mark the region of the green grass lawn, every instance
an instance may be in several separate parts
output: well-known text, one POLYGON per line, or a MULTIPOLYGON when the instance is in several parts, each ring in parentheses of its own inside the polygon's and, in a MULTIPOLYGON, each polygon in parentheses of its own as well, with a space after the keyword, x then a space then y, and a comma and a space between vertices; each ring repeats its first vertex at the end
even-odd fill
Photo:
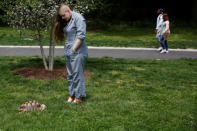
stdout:
MULTIPOLYGON (((86 69, 92 73, 91 77, 86 82, 87 98, 83 104, 70 104, 66 103, 68 95, 67 86, 67 81, 62 79, 47 81, 24 78, 20 76, 11 73, 12 70, 20 67, 38 65, 42 65, 42 60, 38 57, 0 57, 0 126, 0 130, 59 130, 72 130, 87 131, 91 130, 122 131, 126 130, 139 131, 156 131, 160 130, 165 131, 197 131, 197 59, 160 60, 119 59, 103 58, 90 58, 87 60, 86 69), (47 105, 47 109, 41 112, 33 112, 19 113, 16 108, 28 100, 36 100, 47 105)), ((55 57, 55 65, 64 65, 65 61, 63 57, 55 57)))
MULTIPOLYGON (((100 32, 87 32, 86 40, 88 46, 105 46, 126 47, 144 47, 157 48, 158 44, 156 40, 154 32, 154 28, 148 27, 143 28, 141 27, 133 27, 129 26, 121 25, 119 26, 112 26, 100 32)), ((192 27, 187 27, 173 28, 172 26, 171 30, 171 34, 169 38, 169 47, 172 48, 197 48, 197 29, 192 27)), ((15 30, 11 28, 5 27, 0 27, 0 45, 38 45, 38 42, 34 40, 32 41, 28 40, 24 40, 29 37, 23 37, 25 36, 20 37, 19 33, 15 30)), ((44 38, 44 45, 48 45, 49 42, 47 33, 45 33, 44 38)), ((64 42, 60 43, 55 44, 57 45, 64 45, 64 42)))

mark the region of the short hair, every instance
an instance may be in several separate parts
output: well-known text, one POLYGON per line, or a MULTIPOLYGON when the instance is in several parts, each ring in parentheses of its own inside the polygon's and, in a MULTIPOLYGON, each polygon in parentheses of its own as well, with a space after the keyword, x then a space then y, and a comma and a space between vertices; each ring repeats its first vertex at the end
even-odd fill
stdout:
POLYGON ((163 8, 159 8, 158 10, 162 12, 163 12, 163 8))

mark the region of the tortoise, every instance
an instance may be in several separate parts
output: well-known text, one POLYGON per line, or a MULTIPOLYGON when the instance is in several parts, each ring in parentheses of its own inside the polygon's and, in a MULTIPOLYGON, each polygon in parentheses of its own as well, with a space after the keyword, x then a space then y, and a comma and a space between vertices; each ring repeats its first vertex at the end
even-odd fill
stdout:
POLYGON ((41 110, 41 111, 45 109, 46 107, 47 106, 43 104, 39 104, 37 101, 33 100, 33 101, 26 102, 19 107, 18 110, 22 112, 31 111, 41 110))

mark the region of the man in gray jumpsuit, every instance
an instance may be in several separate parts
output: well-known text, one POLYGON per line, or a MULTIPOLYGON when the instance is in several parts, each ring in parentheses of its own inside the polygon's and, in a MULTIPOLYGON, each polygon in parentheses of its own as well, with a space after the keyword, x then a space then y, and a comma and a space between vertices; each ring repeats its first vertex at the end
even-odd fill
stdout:
POLYGON ((86 45, 85 39, 86 31, 86 22, 83 16, 80 14, 76 12, 71 10, 67 5, 61 5, 58 11, 60 17, 68 23, 63 27, 63 33, 64 31, 66 37, 66 41, 64 49, 64 53, 66 60, 66 64, 68 75, 68 81, 69 95, 68 102, 71 102, 78 103, 82 102, 82 98, 86 97, 84 71, 85 62, 88 55, 88 49, 86 45))

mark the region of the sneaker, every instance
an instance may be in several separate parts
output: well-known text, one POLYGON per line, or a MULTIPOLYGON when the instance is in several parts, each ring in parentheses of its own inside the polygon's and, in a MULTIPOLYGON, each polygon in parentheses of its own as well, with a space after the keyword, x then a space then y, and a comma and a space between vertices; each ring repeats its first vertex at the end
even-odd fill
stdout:
POLYGON ((76 103, 82 103, 82 99, 75 98, 73 102, 76 103))
POLYGON ((165 53, 169 53, 169 51, 167 49, 165 53))
POLYGON ((162 49, 160 53, 166 53, 166 50, 164 48, 163 51, 162 49))
POLYGON ((156 50, 159 51, 163 50, 162 49, 162 47, 160 47, 156 50))
POLYGON ((71 103, 75 98, 71 96, 70 95, 67 101, 69 103, 71 103))

